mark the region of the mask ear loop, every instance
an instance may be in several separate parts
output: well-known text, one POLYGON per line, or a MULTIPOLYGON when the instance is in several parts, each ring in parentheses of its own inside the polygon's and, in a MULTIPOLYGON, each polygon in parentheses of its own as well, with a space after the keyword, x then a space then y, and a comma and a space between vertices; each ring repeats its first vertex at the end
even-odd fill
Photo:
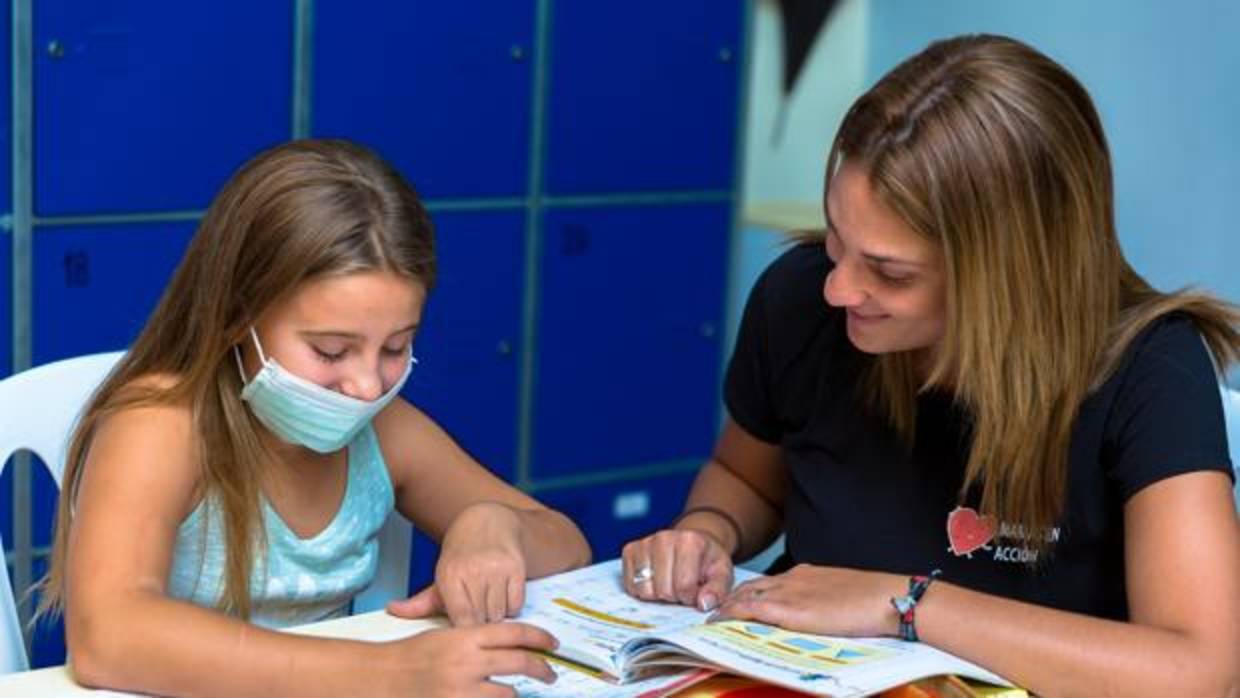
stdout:
POLYGON ((256 347, 261 363, 265 365, 268 361, 255 330, 253 326, 251 326, 250 333, 255 343, 256 347))
MULTIPOLYGON (((234 355, 241 380, 243 385, 247 385, 249 381, 246 376, 242 362, 239 349, 239 345, 234 345, 234 355)), ((254 341, 261 363, 265 365, 267 362, 267 358, 264 353, 254 328, 252 325, 249 332, 254 341)))

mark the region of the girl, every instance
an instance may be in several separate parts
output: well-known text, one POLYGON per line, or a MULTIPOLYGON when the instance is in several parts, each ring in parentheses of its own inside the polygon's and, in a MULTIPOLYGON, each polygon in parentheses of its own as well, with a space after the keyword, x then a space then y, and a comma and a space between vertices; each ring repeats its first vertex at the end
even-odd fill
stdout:
POLYGON ((414 365, 410 350, 436 270, 431 223, 416 194, 391 167, 363 148, 341 141, 297 141, 264 152, 237 172, 212 203, 157 308, 134 345, 88 406, 71 443, 59 510, 53 564, 46 583, 44 609, 64 609, 72 670, 83 684, 169 695, 511 695, 488 676, 519 673, 550 680, 551 668, 525 649, 548 649, 555 639, 531 627, 513 623, 482 625, 516 613, 522 605, 524 580, 587 563, 589 548, 575 525, 492 476, 398 393, 414 365), (404 616, 445 612, 457 628, 379 644, 297 637, 267 629, 341 615, 375 574, 378 532, 393 506, 444 545, 433 587, 389 609, 404 616))
POLYGON ((1240 542, 1216 372, 1238 359, 1240 311, 1196 293, 1160 293, 1134 272, 1122 256, 1114 225, 1111 165, 1099 118, 1082 86, 1059 65, 1022 43, 996 36, 966 36, 934 44, 891 71, 851 107, 836 136, 827 166, 825 241, 795 246, 765 272, 749 298, 725 387, 730 417, 674 528, 626 546, 627 589, 637 597, 719 607, 719 617, 753 619, 803 631, 840 635, 892 635, 941 647, 1044 695, 1235 696, 1240 688, 1240 542), (772 576, 729 590, 732 562, 763 549, 783 525, 788 550, 772 576))

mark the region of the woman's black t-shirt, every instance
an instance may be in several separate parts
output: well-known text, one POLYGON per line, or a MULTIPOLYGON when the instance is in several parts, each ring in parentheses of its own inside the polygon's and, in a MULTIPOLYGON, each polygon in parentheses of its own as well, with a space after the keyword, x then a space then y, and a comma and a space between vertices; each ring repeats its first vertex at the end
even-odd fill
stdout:
MULTIPOLYGON (((854 348, 847 337, 844 312, 826 305, 821 292, 830 263, 820 245, 799 245, 786 252, 763 273, 750 295, 726 378, 725 400, 733 421, 758 439, 780 445, 790 478, 783 512, 787 549, 773 573, 798 562, 919 575, 939 567, 946 580, 974 589, 1052 607, 1114 619, 1126 619, 1123 505, 1134 493, 1159 480, 1191 471, 1218 470, 1231 474, 1219 388, 1209 354, 1190 319, 1173 314, 1154 322, 1130 345, 1117 371, 1082 404, 1071 441, 1067 503, 1060 523, 1047 534, 1055 543, 1041 560, 1015 527, 978 516, 976 501, 959 501, 968 447, 967 417, 949 395, 930 393, 919 398, 915 442, 910 452, 887 422, 860 406, 857 384, 870 357, 854 348)), ((1183 530, 1181 545, 1194 545, 1192 530, 1183 530)))

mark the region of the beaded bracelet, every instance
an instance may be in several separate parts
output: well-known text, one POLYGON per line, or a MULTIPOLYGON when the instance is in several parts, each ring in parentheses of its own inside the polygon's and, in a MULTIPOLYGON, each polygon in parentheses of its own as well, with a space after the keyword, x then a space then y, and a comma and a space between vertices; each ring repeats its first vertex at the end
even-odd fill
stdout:
POLYGON ((890 598, 891 603, 899 615, 899 621, 898 634, 901 639, 911 642, 919 641, 915 626, 915 608, 932 581, 941 576, 941 570, 936 569, 926 576, 914 576, 909 579, 909 590, 905 596, 890 598))
POLYGON ((741 547, 743 541, 741 528, 738 522, 732 515, 720 508, 711 506, 696 506, 685 510, 671 522, 668 528, 674 528, 684 519, 693 514, 702 513, 711 513, 716 515, 723 519, 730 527, 735 535, 737 550, 741 547))

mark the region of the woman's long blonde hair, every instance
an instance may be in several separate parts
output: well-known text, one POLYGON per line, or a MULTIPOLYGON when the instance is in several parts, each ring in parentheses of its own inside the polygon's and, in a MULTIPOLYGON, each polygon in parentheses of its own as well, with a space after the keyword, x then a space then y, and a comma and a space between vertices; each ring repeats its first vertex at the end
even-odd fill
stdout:
POLYGON ((1060 517, 1066 495, 1068 449, 1079 408, 1087 396, 1112 374, 1132 339, 1155 319, 1174 311, 1192 317, 1222 371, 1240 354, 1240 310, 1198 292, 1160 293, 1143 280, 1124 259, 1114 225, 1112 167, 1100 119, 1087 92, 1065 68, 1025 44, 1003 36, 972 35, 936 42, 890 71, 849 109, 833 143, 827 164, 827 188, 844 159, 862 164, 879 199, 918 232, 942 247, 947 279, 947 331, 928 378, 917 373, 911 352, 877 356, 869 384, 872 400, 911 444, 918 392, 936 385, 950 387, 972 418, 972 440, 961 497, 980 485, 982 512, 1030 531, 1029 546, 1046 547, 1046 532, 1060 517))
POLYGON ((100 422, 120 410, 151 404, 187 404, 191 410, 202 501, 220 510, 227 547, 221 610, 247 619, 252 611, 248 584, 256 554, 265 540, 259 524, 259 474, 272 457, 259 437, 260 427, 239 397, 243 387, 232 351, 268 307, 310 279, 370 270, 392 271, 431 287, 435 274, 433 227, 417 195, 393 168, 364 147, 338 140, 298 140, 259 154, 235 173, 210 206, 159 303, 132 347, 93 397, 70 442, 58 512, 51 567, 44 581, 40 612, 62 610, 66 595, 66 554, 75 496, 91 441, 100 422), (158 375, 175 377, 171 387, 134 389, 139 379, 158 375))

